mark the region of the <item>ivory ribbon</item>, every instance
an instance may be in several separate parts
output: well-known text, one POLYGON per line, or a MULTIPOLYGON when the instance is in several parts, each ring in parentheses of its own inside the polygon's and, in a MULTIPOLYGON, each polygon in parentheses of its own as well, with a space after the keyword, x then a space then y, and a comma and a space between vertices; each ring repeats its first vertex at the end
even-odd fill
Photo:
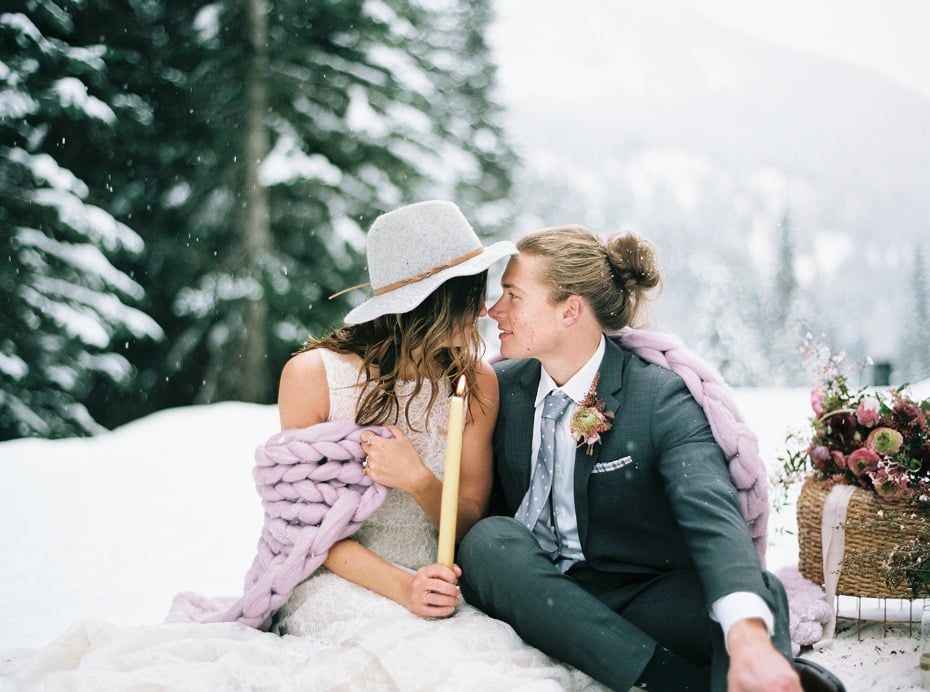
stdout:
POLYGON ((824 503, 822 514, 822 546, 824 585, 826 598, 831 607, 831 618, 824 626, 823 640, 829 640, 834 637, 836 621, 836 592, 840 575, 845 546, 845 526, 848 504, 856 488, 855 486, 838 484, 833 486, 824 503))

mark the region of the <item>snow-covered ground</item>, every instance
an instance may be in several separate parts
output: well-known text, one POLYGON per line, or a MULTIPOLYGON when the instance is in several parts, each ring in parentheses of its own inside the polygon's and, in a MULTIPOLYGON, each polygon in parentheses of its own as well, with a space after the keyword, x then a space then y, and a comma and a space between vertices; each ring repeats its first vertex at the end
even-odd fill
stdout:
MULTIPOLYGON (((93 439, 15 440, 0 445, 0 649, 43 647, 78 621, 92 619, 120 625, 153 624, 163 621, 173 594, 188 590, 211 595, 237 595, 254 553, 263 516, 251 480, 252 450, 279 429, 275 407, 224 402, 216 405, 166 410, 93 439)), ((833 647, 808 654, 840 675, 849 690, 919 691, 919 626, 895 625, 865 624, 858 640, 856 622, 841 618, 833 647)), ((763 456, 775 468, 786 434, 806 428, 809 392, 799 389, 738 389, 733 394, 759 440, 763 456)), ((798 563, 793 506, 771 517, 767 567, 773 570, 798 563)), ((908 613, 897 601, 887 603, 889 620, 908 613)), ((854 614, 861 605, 851 600, 841 604, 841 613, 854 614)), ((865 614, 881 613, 880 603, 862 601, 865 614)))

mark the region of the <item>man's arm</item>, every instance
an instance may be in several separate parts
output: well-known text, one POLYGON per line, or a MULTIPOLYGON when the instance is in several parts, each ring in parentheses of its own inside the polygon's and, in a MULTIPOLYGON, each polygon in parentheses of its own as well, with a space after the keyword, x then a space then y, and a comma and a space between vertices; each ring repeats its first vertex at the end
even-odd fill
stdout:
POLYGON ((662 477, 665 495, 703 586, 709 604, 728 594, 744 591, 757 594, 768 603, 770 595, 762 577, 762 568, 739 504, 736 489, 729 474, 723 452, 714 438, 702 408, 694 399, 681 379, 673 374, 659 373, 651 425, 653 446, 659 458, 659 471, 662 477))
POLYGON ((774 625, 760 564, 738 502, 722 451, 714 439, 703 411, 681 381, 669 378, 658 393, 655 415, 662 473, 666 483, 666 494, 681 528, 708 598, 713 601, 712 612, 723 628, 730 661, 728 676, 728 692, 742 692, 767 690, 801 692, 800 681, 790 662, 771 642, 774 625))

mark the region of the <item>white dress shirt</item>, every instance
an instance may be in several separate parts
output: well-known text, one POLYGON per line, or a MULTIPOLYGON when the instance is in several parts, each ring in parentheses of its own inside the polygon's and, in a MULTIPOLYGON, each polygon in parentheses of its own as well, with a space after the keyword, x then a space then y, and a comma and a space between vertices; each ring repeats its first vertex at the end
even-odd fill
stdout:
MULTIPOLYGON (((571 433, 571 420, 597 374, 605 349, 605 341, 602 335, 600 344, 590 359, 576 374, 559 388, 543 367, 536 396, 531 458, 535 460, 539 451, 541 418, 545 397, 554 390, 560 390, 569 397, 572 401, 556 424, 556 442, 552 492, 552 504, 556 517, 556 522, 562 542, 560 569, 564 572, 575 562, 585 560, 578 531, 574 492, 574 476, 576 443, 571 433)), ((551 552, 557 548, 548 504, 543 510, 533 532, 541 547, 551 552)))

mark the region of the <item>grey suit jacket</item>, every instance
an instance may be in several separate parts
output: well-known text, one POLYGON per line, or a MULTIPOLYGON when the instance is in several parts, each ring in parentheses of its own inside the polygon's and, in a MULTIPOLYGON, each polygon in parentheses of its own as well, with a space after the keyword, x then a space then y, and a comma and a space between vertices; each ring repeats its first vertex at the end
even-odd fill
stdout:
MULTIPOLYGON (((762 570, 738 504, 736 491, 728 474, 723 453, 714 440, 704 412, 676 373, 645 362, 607 339, 597 395, 614 414, 613 425, 589 457, 583 444, 576 452, 574 482, 575 503, 581 544, 588 564, 598 570, 648 576, 681 569, 696 569, 708 604, 733 591, 753 591, 772 605, 762 578, 762 570)), ((494 435, 495 491, 498 512, 513 516, 528 488, 532 466, 531 451, 535 397, 542 365, 534 359, 498 362, 495 366, 500 386, 500 411, 494 435)))

